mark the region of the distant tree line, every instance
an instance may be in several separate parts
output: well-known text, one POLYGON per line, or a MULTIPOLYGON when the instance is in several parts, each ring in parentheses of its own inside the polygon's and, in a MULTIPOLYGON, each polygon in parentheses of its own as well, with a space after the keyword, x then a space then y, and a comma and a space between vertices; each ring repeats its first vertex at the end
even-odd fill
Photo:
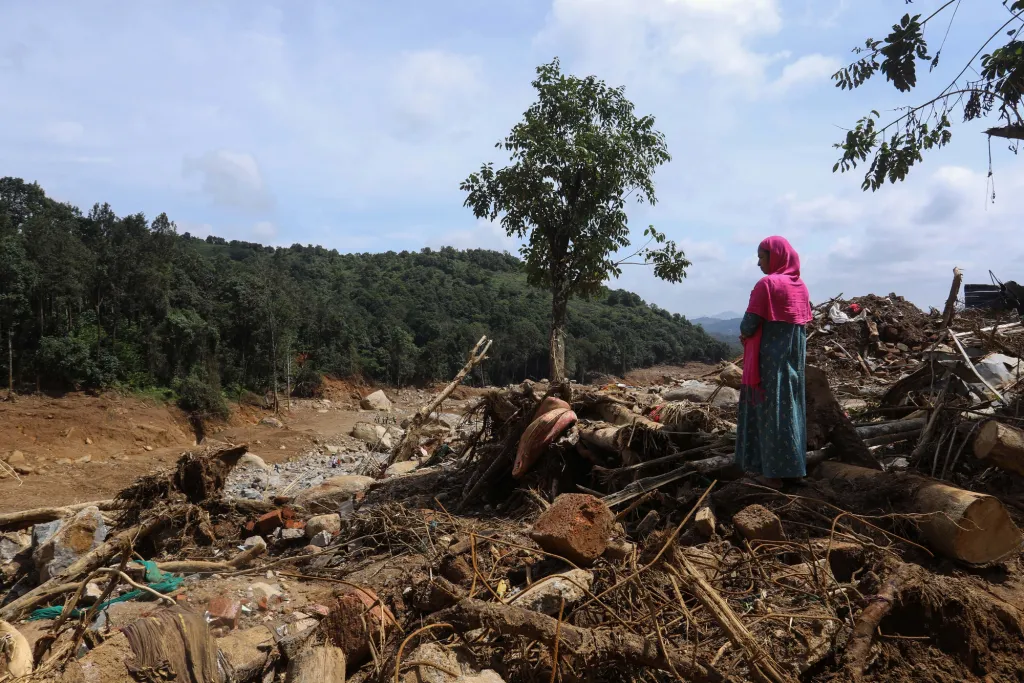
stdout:
MULTIPOLYGON (((348 254, 313 246, 270 247, 248 242, 180 235, 165 213, 150 221, 141 213, 118 217, 107 204, 95 204, 88 213, 48 198, 38 185, 10 177, 0 179, 0 333, 5 349, 1 365, 13 390, 168 387, 177 391, 185 406, 198 411, 223 411, 223 393, 283 391, 288 378, 295 395, 316 395, 323 375, 357 376, 400 385, 448 379, 463 365, 468 348, 484 333, 495 340, 492 353, 478 381, 499 384, 547 376, 551 295, 528 285, 522 261, 507 254, 484 250, 424 249, 419 252, 348 254)), ((594 373, 622 373, 636 367, 693 360, 716 361, 728 354, 727 347, 681 316, 648 304, 631 292, 602 289, 592 298, 569 303, 565 365, 573 378, 583 381, 594 373)))

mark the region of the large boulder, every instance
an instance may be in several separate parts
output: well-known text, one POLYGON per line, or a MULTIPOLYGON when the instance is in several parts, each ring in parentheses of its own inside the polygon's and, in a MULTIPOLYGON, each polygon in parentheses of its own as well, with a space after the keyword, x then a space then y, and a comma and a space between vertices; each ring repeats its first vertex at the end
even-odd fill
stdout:
POLYGON ((392 437, 388 429, 384 426, 366 422, 357 422, 352 429, 351 435, 369 445, 371 449, 386 450, 391 450, 393 447, 392 437))
POLYGON ((340 531, 341 527, 341 523, 340 514, 325 514, 312 517, 307 520, 305 528, 306 537, 311 539, 322 532, 326 532, 332 536, 340 531))
POLYGON ((336 510, 355 495, 368 489, 376 480, 371 477, 356 475, 344 475, 330 478, 319 485, 300 492, 294 499, 295 504, 300 505, 311 511, 336 510))
POLYGON ((368 410, 390 411, 392 407, 392 403, 381 389, 365 397, 360 401, 360 405, 363 409, 368 410))
POLYGON ((545 551, 564 557, 579 565, 589 565, 602 554, 608 545, 613 530, 614 515, 605 503, 593 496, 586 494, 562 494, 556 498, 553 504, 537 519, 530 532, 531 538, 545 551))
MULTIPOLYGON (((686 380, 678 386, 664 390, 661 395, 662 399, 666 401, 688 401, 696 403, 706 402, 718 388, 717 384, 708 383, 695 380, 686 380)), ((724 385, 719 391, 712 404, 717 407, 726 407, 738 405, 740 396, 739 391, 724 385)))
POLYGON ((107 535, 107 528, 98 507, 90 506, 83 509, 64 523, 54 535, 36 548, 33 557, 42 582, 58 575, 78 559, 104 542, 107 535))

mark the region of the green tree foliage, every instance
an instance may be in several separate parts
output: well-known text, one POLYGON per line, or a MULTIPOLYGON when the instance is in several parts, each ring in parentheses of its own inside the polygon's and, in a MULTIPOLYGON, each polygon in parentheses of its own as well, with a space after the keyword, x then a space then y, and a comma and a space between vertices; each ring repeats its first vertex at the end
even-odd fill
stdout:
MULTIPOLYGON (((892 183, 904 180, 911 167, 922 160, 922 152, 947 145, 951 139, 951 117, 958 113, 964 122, 991 117, 1002 124, 984 131, 988 136, 1013 140, 1011 150, 1016 153, 1018 141, 1024 139, 1024 123, 1020 107, 1024 84, 1024 42, 1017 38, 1024 15, 1024 0, 1001 0, 1007 11, 1006 19, 978 49, 970 59, 937 95, 920 104, 900 109, 892 120, 880 125, 881 114, 874 110, 856 122, 843 141, 835 145, 843 154, 832 170, 846 172, 871 159, 862 184, 864 190, 877 190, 887 179, 892 183), (991 47, 1001 36, 1003 44, 991 47)), ((833 75, 836 86, 844 90, 857 88, 880 72, 901 92, 909 92, 918 86, 918 68, 926 63, 930 72, 939 66, 942 49, 962 3, 967 12, 972 0, 948 0, 923 20, 920 14, 905 14, 883 40, 867 39, 863 47, 854 48, 857 60, 833 75), (942 35, 942 43, 933 55, 925 36, 925 29, 942 35)))
MULTIPOLYGON (((97 205, 87 214, 48 199, 39 187, 6 177, 0 180, 0 321, 5 339, 10 334, 14 362, 0 361, 19 387, 41 386, 46 388, 169 387, 176 391, 182 406, 198 416, 223 415, 222 392, 235 397, 249 390, 267 396, 282 390, 288 377, 297 396, 317 395, 324 375, 347 376, 355 372, 382 382, 405 384, 447 380, 462 367, 467 350, 483 333, 495 339, 492 358, 475 380, 500 384, 547 376, 546 333, 552 295, 527 284, 527 266, 511 255, 484 250, 351 254, 297 244, 285 249, 179 233, 163 213, 150 223, 140 214, 118 217, 108 205, 97 205)), ((576 379, 661 363, 722 359, 728 349, 680 316, 645 303, 635 294, 598 288, 590 299, 572 301, 567 310, 568 371, 576 379)))
POLYGON ((618 262, 614 255, 630 245, 625 203, 630 195, 652 204, 656 202, 652 177, 656 168, 670 159, 663 135, 655 129, 653 116, 637 117, 622 87, 612 88, 593 76, 584 78, 562 75, 558 59, 538 68, 533 85, 539 97, 505 139, 495 146, 509 153, 512 163, 496 172, 489 162, 460 185, 467 194, 465 203, 478 218, 498 219, 508 235, 527 240, 521 250, 530 284, 546 288, 553 294, 549 344, 549 371, 553 381, 566 378, 565 331, 569 299, 574 296, 590 296, 601 290, 603 281, 620 274, 620 267, 635 257, 652 266, 657 277, 679 283, 690 265, 683 253, 651 226, 644 233, 650 239, 641 250, 618 262), (652 242, 662 245, 658 250, 650 247, 652 242))

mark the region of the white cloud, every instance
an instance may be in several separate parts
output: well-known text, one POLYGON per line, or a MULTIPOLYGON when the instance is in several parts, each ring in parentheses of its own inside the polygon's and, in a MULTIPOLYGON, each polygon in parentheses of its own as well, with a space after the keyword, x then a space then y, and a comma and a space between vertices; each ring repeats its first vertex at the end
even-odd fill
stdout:
POLYGON ((436 125, 446 120, 470 98, 481 90, 480 76, 482 69, 479 58, 437 50, 424 50, 403 54, 394 73, 394 97, 400 113, 418 124, 436 125))
POLYGON ((216 205, 252 212, 263 212, 273 207, 273 200, 265 184, 258 164, 252 154, 221 150, 207 152, 199 158, 186 157, 183 163, 183 171, 186 176, 198 175, 202 176, 201 189, 216 205))
POLYGON ((769 84, 767 89, 770 94, 778 95, 800 86, 813 83, 829 83, 829 77, 841 67, 841 63, 838 59, 815 53, 800 57, 795 61, 784 66, 778 78, 769 84))
POLYGON ((677 74, 696 69, 708 70, 715 75, 757 79, 770 58, 748 47, 749 39, 778 32, 782 23, 777 0, 554 0, 548 25, 540 38, 543 43, 573 42, 580 51, 585 62, 600 64, 615 73, 623 67, 628 71, 644 68, 664 68, 677 74))
POLYGON ((438 247, 449 246, 461 249, 490 249, 517 254, 521 242, 513 237, 509 237, 501 226, 499 222, 482 219, 477 219, 474 228, 467 230, 459 230, 449 231, 433 239, 431 245, 438 247))

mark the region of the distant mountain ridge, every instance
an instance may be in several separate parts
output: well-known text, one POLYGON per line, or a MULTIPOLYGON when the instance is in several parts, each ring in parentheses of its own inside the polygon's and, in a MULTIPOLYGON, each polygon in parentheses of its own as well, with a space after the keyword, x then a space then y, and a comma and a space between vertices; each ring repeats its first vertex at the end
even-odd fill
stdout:
POLYGON ((740 327, 742 320, 742 316, 731 312, 725 312, 719 315, 732 317, 705 316, 691 319, 692 324, 700 325, 707 334, 714 339, 728 343, 733 350, 739 349, 738 339, 740 332, 740 327))

